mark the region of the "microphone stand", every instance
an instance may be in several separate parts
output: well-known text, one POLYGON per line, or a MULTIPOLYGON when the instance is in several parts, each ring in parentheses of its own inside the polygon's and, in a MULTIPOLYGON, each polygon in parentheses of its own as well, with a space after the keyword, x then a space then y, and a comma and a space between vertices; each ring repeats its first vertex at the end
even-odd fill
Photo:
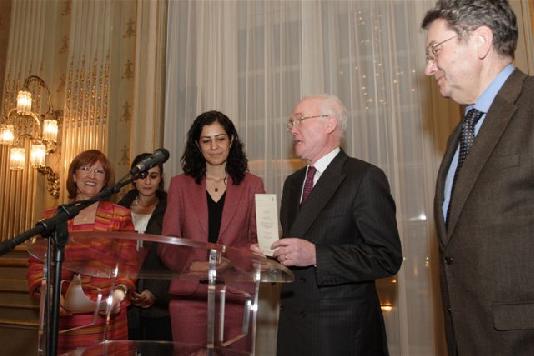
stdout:
POLYGON ((57 355, 57 345, 59 329, 59 319, 61 288, 61 275, 62 263, 64 259, 64 252, 68 239, 67 221, 73 219, 82 210, 98 201, 103 200, 120 191, 120 188, 138 178, 139 175, 148 169, 148 168, 133 175, 129 173, 113 186, 103 189, 98 195, 91 199, 76 201, 72 203, 58 206, 57 212, 53 217, 39 221, 35 227, 20 234, 11 239, 5 241, 0 244, 0 256, 14 249, 17 245, 21 244, 33 236, 38 235, 49 239, 45 268, 46 289, 45 304, 45 319, 49 320, 46 330, 46 342, 45 347, 47 356, 53 356, 57 355), (54 252, 54 270, 52 276, 50 276, 52 261, 50 257, 54 252), (53 276, 53 289, 51 289, 49 283, 53 276), (50 305, 50 292, 52 295, 52 302, 50 305), (52 243, 49 240, 53 234, 52 243))

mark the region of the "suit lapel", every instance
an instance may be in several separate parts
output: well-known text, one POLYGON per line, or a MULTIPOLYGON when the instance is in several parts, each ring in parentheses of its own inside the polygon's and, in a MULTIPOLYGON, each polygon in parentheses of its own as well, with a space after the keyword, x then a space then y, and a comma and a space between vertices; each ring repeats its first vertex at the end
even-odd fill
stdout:
POLYGON ((200 228, 203 236, 208 236, 208 212, 206 192, 206 182, 205 178, 202 179, 201 184, 196 184, 192 177, 192 183, 190 187, 193 193, 191 196, 199 198, 189 200, 188 203, 198 221, 198 225, 200 228))
MULTIPOLYGON (((238 189, 246 183, 243 182, 239 185, 234 185, 232 180, 230 176, 228 176, 227 182, 225 202, 224 203, 219 234, 219 236, 224 236, 225 231, 229 227, 232 220, 235 215, 240 211, 239 203, 245 200, 242 196, 244 193, 245 189, 238 189)), ((228 244, 228 241, 223 242, 228 244)))
POLYGON ((436 223, 438 231, 439 241, 442 247, 446 245, 448 240, 447 229, 445 221, 443 217, 443 212, 444 190, 447 174, 455 152, 458 146, 458 142, 461 130, 461 123, 454 130, 453 134, 449 138, 447 148, 438 172, 436 187, 435 204, 435 209, 436 223))
POLYGON ((475 184, 482 170, 500 139, 517 108, 513 103, 520 92, 521 85, 517 80, 523 80, 524 76, 519 75, 516 70, 505 83, 494 100, 491 106, 473 146, 458 175, 451 200, 449 216, 448 231, 448 238, 450 239, 458 221, 459 217, 467 199, 475 184))
POLYGON ((303 184, 306 174, 306 168, 298 170, 291 178, 291 181, 288 182, 287 190, 284 194, 283 198, 284 202, 283 206, 287 220, 283 217, 283 213, 282 211, 281 221, 283 225, 283 229, 284 235, 289 235, 290 228, 293 224, 300 209, 300 198, 303 184))
MULTIPOLYGON (((343 167, 347 159, 346 155, 342 150, 334 159, 323 173, 309 196, 305 202, 301 207, 292 224, 289 232, 289 236, 305 238, 314 242, 314 237, 305 234, 335 193, 345 178, 343 171, 343 167)), ((300 196, 299 194, 294 201, 299 202, 300 196)), ((302 185, 304 177, 300 181, 302 185)))

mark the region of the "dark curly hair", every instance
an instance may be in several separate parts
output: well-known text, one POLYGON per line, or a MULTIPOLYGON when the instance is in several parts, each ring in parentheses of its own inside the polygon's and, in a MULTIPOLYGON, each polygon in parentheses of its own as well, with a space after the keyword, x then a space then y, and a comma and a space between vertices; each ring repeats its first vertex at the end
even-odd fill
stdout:
POLYGON ((518 35, 518 31, 516 17, 507 0, 439 0, 434 7, 427 12, 422 22, 421 28, 427 29, 431 23, 438 19, 442 19, 446 21, 452 30, 456 32, 461 39, 466 39, 469 33, 473 30, 484 25, 491 29, 494 37, 493 42, 493 46, 498 54, 514 58, 514 53, 517 45, 518 35))
POLYGON ((182 168, 185 174, 193 177, 199 185, 206 172, 206 161, 201 152, 199 146, 199 141, 201 132, 204 126, 213 124, 215 122, 219 123, 224 129, 231 141, 231 147, 226 162, 226 173, 231 176, 233 183, 237 185, 243 180, 248 169, 247 158, 235 127, 231 120, 224 114, 218 111, 208 111, 197 116, 188 132, 185 151, 181 158, 181 162, 182 168))

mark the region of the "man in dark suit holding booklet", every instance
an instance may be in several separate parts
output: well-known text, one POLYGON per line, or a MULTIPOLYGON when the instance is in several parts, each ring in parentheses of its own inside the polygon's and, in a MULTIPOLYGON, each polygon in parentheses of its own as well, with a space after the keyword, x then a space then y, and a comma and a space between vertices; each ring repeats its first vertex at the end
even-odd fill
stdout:
POLYGON ((401 247, 396 224, 395 207, 386 176, 378 167, 348 156, 340 147, 347 119, 346 109, 337 97, 324 95, 304 98, 295 107, 288 123, 297 156, 307 161, 308 165, 288 177, 284 184, 280 214, 283 238, 273 243, 274 257, 290 268, 295 275, 295 281, 284 285, 282 290, 278 337, 278 355, 388 355, 386 333, 374 280, 394 275, 399 269, 402 261, 401 247))

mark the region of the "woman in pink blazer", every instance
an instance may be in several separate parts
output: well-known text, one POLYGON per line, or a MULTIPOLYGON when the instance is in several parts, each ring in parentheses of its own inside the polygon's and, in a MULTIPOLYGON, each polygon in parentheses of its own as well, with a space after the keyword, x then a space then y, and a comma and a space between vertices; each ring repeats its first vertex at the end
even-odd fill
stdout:
MULTIPOLYGON (((163 222, 162 235, 181 237, 197 241, 221 244, 233 247, 242 247, 248 251, 251 244, 257 243, 255 215, 255 194, 264 193, 263 183, 260 178, 247 172, 247 160, 234 125, 226 115, 217 111, 210 111, 197 116, 188 133, 185 151, 181 159, 183 174, 173 177, 169 188, 167 206, 163 222)), ((205 345, 206 341, 206 285, 201 283, 176 279, 172 281, 169 291, 171 295, 170 309, 173 337, 174 341, 183 343, 205 345)), ((231 304, 232 297, 230 289, 226 295, 225 334, 224 339, 228 340, 240 333, 242 314, 241 307, 231 304)), ((189 258, 179 247, 168 245, 160 248, 160 258, 171 270, 180 271, 184 268, 184 259, 189 258)), ((245 338, 234 344, 232 348, 250 352, 250 338, 245 338)), ((198 256, 198 259, 206 259, 206 256, 198 256)))

